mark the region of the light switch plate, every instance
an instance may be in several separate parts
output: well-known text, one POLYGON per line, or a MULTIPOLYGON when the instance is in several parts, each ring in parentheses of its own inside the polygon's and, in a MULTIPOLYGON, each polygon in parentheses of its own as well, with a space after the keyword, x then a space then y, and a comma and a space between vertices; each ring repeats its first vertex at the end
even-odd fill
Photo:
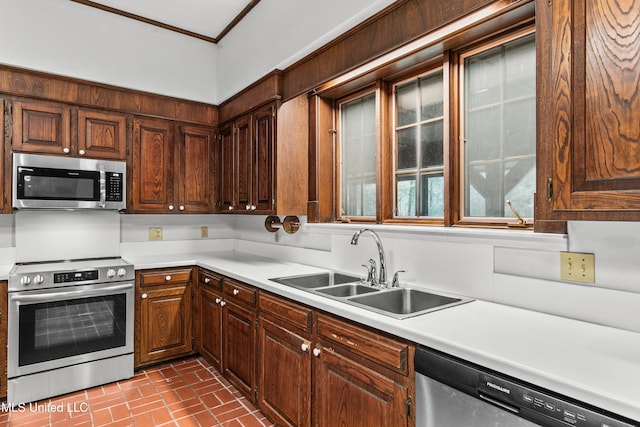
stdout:
POLYGON ((159 241, 163 240, 163 231, 162 227, 149 227, 149 241, 159 241))
POLYGON ((570 281, 586 283, 595 283, 595 255, 591 253, 565 252, 560 252, 560 279, 570 281))
POLYGON ((201 230, 200 237, 203 238, 208 238, 208 226, 201 226, 201 230))

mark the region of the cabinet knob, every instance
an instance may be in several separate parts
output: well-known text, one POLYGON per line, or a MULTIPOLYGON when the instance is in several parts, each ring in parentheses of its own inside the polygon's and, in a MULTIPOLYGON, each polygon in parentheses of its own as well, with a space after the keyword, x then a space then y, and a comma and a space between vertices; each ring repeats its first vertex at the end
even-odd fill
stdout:
POLYGON ((256 205, 251 205, 251 210, 254 211, 256 210, 256 205))
POLYGON ((173 278, 172 277, 171 275, 167 275, 166 277, 165 275, 165 280, 168 281, 169 281, 173 278))
POLYGON ((68 154, 70 151, 70 149, 65 147, 65 148, 62 149, 63 153, 68 154))
POLYGON ((174 210, 174 206, 173 205, 169 205, 168 208, 171 212, 172 211, 174 210))
POLYGON ((245 210, 251 210, 251 205, 246 205, 245 210))
POLYGON ((210 277, 209 279, 208 277, 204 279, 204 283, 208 284, 209 282, 210 284, 210 277))
POLYGON ((321 354, 321 352, 320 348, 316 348, 318 347, 314 348, 313 353, 314 356, 317 357, 321 354))
POLYGON ((220 304, 222 300, 220 299, 222 298, 216 298, 215 301, 216 304, 220 304))
POLYGON ((79 155, 84 155, 86 154, 85 150, 79 150, 79 155))
POLYGON ((230 211, 234 210, 234 207, 233 206, 229 206, 228 209, 230 211))
POLYGON ((182 205, 180 205, 179 208, 180 211, 184 211, 185 209, 186 208, 182 205))
POLYGON ((226 304, 226 302, 225 301, 221 301, 220 304, 223 308, 226 304))
POLYGON ((301 346, 301 348, 302 352, 306 352, 307 351, 309 347, 307 343, 303 343, 301 346))
POLYGON ((233 289, 233 295, 237 295, 236 296, 241 292, 237 289, 233 289))
POLYGON ((144 292, 141 296, 142 299, 146 299, 147 298, 147 294, 145 293, 144 292))

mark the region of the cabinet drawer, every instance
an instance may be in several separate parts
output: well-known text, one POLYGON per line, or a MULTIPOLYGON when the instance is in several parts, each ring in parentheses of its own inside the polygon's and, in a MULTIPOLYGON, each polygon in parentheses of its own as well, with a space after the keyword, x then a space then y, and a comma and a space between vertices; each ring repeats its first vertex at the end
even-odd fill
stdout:
POLYGON ((256 295, 257 291, 252 287, 245 285, 233 280, 225 278, 223 282, 223 288, 226 298, 231 301, 240 302, 255 307, 256 303, 256 295))
POLYGON ((210 271, 206 270, 199 270, 198 275, 198 279, 200 284, 204 286, 211 287, 222 291, 222 276, 216 274, 210 271))
POLYGON ((269 295, 261 293, 259 299, 259 304, 261 315, 267 315, 284 322, 288 325, 292 325, 299 328, 304 331, 310 333, 312 326, 312 309, 269 295))
POLYGON ((408 344, 397 341, 378 333, 343 322, 331 317, 323 315, 318 315, 317 320, 317 334, 322 337, 336 344, 349 349, 350 351, 400 373, 408 375, 409 371, 408 358, 410 350, 408 344))
POLYGON ((171 284, 188 282, 191 280, 192 268, 186 269, 175 269, 157 270, 146 272, 142 272, 140 275, 140 284, 143 286, 167 284, 171 284))

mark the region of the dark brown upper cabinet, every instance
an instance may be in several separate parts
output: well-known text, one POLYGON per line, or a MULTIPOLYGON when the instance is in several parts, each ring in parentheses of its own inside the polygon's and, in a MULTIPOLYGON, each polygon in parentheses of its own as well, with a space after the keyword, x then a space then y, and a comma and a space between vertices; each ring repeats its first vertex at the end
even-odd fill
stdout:
POLYGON ((224 127, 221 132, 220 181, 220 212, 255 213, 263 214, 273 212, 274 190, 273 167, 274 162, 275 126, 275 105, 270 105, 255 112, 244 115, 224 127))
POLYGON ((13 151, 20 151, 47 154, 71 154, 71 107, 67 105, 47 102, 25 101, 14 101, 12 105, 13 134, 12 147, 13 151))
POLYGON ((88 156, 86 157, 120 160, 126 160, 126 116, 122 114, 103 112, 83 109, 79 109, 77 113, 78 125, 78 147, 77 151, 80 156, 88 156))
POLYGON ((130 211, 152 213, 175 213, 212 212, 214 208, 215 170, 215 133, 212 128, 177 124, 170 121, 157 119, 135 118, 133 132, 131 195, 130 211))
POLYGON ((640 14, 640 4, 622 4, 616 0, 586 1, 555 0, 549 3, 545 0, 537 3, 536 18, 538 44, 539 132, 537 220, 640 220, 640 97, 638 91, 640 76, 640 22, 637 18, 640 14))

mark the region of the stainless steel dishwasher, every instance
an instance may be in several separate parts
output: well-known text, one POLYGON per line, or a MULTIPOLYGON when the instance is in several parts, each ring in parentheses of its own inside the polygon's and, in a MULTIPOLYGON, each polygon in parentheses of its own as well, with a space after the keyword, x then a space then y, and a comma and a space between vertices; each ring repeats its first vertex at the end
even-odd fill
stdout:
POLYGON ((591 427, 621 427, 640 426, 638 422, 626 419, 507 376, 425 347, 417 347, 415 357, 416 385, 416 427, 528 427, 533 426, 556 427, 564 426, 591 427))

